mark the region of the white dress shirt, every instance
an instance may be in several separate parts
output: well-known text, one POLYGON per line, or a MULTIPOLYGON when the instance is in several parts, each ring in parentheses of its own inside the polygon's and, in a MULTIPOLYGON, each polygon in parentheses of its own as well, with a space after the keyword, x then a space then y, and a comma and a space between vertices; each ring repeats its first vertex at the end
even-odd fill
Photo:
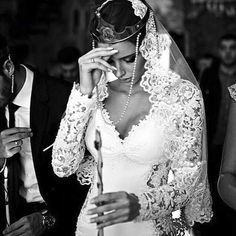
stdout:
MULTIPOLYGON (((23 141, 22 148, 20 152, 21 171, 20 175, 21 181, 22 179, 23 184, 20 188, 20 195, 28 202, 42 202, 44 201, 40 193, 36 176, 33 162, 32 157, 30 138, 27 138, 22 140, 23 141)), ((15 113, 15 127, 30 127, 30 108, 31 94, 33 82, 33 76, 34 76, 33 72, 24 66, 26 73, 26 79, 24 84, 22 88, 13 101, 14 104, 19 106, 18 110, 15 113)), ((6 116, 9 122, 9 113, 7 108, 6 116)))

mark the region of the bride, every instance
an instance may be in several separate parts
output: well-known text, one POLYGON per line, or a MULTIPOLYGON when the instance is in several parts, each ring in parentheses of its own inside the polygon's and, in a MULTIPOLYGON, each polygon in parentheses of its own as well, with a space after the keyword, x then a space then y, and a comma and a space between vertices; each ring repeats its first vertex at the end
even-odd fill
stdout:
POLYGON ((194 77, 185 60, 170 36, 155 16, 151 8, 139 0, 107 0, 96 9, 90 28, 94 42, 93 49, 79 59, 80 75, 80 84, 74 84, 68 103, 65 115, 61 122, 57 137, 54 144, 52 165, 55 173, 60 177, 66 177, 72 174, 76 173, 81 184, 91 184, 90 190, 78 219, 76 235, 97 236, 97 229, 104 229, 104 235, 118 236, 183 235, 192 235, 191 227, 196 222, 208 222, 212 216, 210 196, 207 177, 205 120, 202 95, 194 77), (97 187, 98 175, 96 167, 98 160, 98 152, 94 144, 96 130, 100 130, 102 142, 101 151, 103 159, 103 183, 104 193, 99 195, 97 187), (86 148, 92 156, 84 156, 86 148))

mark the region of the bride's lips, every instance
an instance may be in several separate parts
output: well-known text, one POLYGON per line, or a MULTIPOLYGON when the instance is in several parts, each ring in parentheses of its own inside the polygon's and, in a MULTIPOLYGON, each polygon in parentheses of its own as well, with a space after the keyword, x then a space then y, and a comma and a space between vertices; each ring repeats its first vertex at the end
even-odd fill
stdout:
POLYGON ((128 77, 130 78, 124 78, 118 79, 122 82, 126 82, 125 83, 131 82, 132 78, 133 77, 128 77))

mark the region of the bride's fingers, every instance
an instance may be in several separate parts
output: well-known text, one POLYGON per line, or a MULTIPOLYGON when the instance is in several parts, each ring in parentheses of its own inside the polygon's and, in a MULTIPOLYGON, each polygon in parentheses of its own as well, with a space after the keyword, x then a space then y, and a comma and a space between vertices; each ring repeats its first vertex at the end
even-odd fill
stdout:
POLYGON ((124 212, 120 211, 116 211, 114 212, 108 213, 104 215, 91 218, 90 221, 90 223, 107 223, 113 220, 120 219, 118 218, 123 217, 125 218, 124 221, 126 218, 124 212))
POLYGON ((98 229, 101 229, 105 227, 121 223, 126 222, 126 217, 123 216, 117 219, 112 220, 104 223, 99 223, 97 226, 98 229))
POLYGON ((121 223, 126 222, 126 217, 122 216, 122 217, 112 220, 108 221, 109 222, 100 223, 96 226, 98 227, 96 228, 101 229, 105 227, 121 223))
POLYGON ((120 199, 123 203, 126 202, 127 202, 129 195, 128 193, 124 191, 119 191, 121 192, 113 192, 105 193, 101 195, 99 195, 95 197, 91 200, 91 203, 94 204, 98 205, 104 203, 104 202, 107 203, 118 201, 120 201, 120 199))
POLYGON ((109 69, 113 71, 115 70, 116 71, 117 70, 116 67, 112 66, 106 61, 100 58, 91 58, 88 63, 92 63, 90 62, 94 63, 98 63, 102 64, 109 69))
POLYGON ((89 55, 95 52, 103 51, 106 50, 110 51, 114 49, 115 48, 109 47, 105 48, 99 47, 101 48, 96 48, 86 53, 85 55, 89 55))
POLYGON ((88 62, 92 60, 90 59, 97 58, 108 57, 113 55, 117 53, 119 51, 115 49, 111 50, 104 50, 103 48, 103 50, 91 53, 89 55, 87 54, 83 55, 85 56, 80 57, 78 61, 80 65, 82 63, 86 63, 88 62))
POLYGON ((102 205, 98 207, 93 208, 88 210, 87 213, 89 215, 100 214, 102 213, 111 211, 116 210, 123 207, 122 206, 120 203, 110 203, 112 204, 108 204, 102 205))
POLYGON ((125 209, 121 209, 116 211, 108 213, 104 215, 91 218, 90 221, 92 223, 97 223, 99 228, 101 228, 115 224, 123 222, 127 222, 128 221, 128 217, 125 209))
POLYGON ((87 63, 85 64, 84 62, 83 66, 83 70, 88 71, 92 71, 97 69, 107 72, 111 70, 106 66, 100 63, 94 62, 92 63, 87 63))

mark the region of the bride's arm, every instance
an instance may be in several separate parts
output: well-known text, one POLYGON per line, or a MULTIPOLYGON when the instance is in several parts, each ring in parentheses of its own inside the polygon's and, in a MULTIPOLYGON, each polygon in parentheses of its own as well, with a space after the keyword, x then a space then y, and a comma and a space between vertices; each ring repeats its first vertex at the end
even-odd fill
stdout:
POLYGON ((228 204, 231 207, 236 210, 236 100, 236 93, 233 87, 230 88, 231 95, 233 99, 231 99, 228 121, 227 131, 224 144, 223 154, 220 172, 218 183, 218 191, 220 195, 224 202, 228 204))
MULTIPOLYGON (((203 196, 202 197, 210 198, 208 194, 204 197, 206 187, 206 162, 202 160, 202 143, 204 120, 202 97, 198 88, 188 87, 182 88, 181 92, 182 94, 181 101, 184 106, 184 113, 178 123, 179 129, 173 135, 170 148, 168 146, 171 163, 171 170, 173 173, 173 179, 170 183, 157 186, 155 186, 155 178, 158 174, 153 173, 154 178, 153 183, 154 187, 150 187, 148 191, 143 193, 138 196, 141 207, 140 215, 136 220, 144 220, 157 219, 165 216, 176 210, 177 210, 190 203, 195 196, 196 188, 199 192, 197 193, 203 196)), ((198 210, 198 205, 194 208, 198 210)), ((208 212, 211 216, 211 211, 208 212)))
POLYGON ((85 144, 84 137, 88 121, 92 111, 95 105, 95 100, 93 95, 92 98, 88 98, 88 95, 83 95, 80 91, 79 84, 75 84, 72 90, 67 106, 65 114, 61 121, 59 129, 54 145, 53 144, 52 163, 53 169, 56 175, 63 177, 68 176, 76 172, 79 167, 80 162, 83 158, 85 150, 85 144))

